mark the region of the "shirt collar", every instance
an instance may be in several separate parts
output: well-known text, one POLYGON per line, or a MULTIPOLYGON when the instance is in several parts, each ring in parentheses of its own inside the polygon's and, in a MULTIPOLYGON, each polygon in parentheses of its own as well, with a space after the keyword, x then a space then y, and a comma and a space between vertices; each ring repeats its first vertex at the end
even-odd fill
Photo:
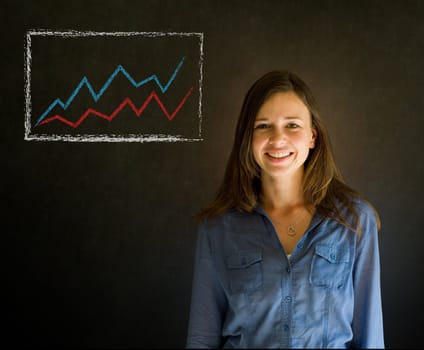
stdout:
MULTIPOLYGON (((307 230, 305 233, 310 231, 312 230, 322 222, 325 218, 319 211, 320 210, 315 210, 315 212, 313 216, 312 217, 311 221, 307 230)), ((261 204, 258 203, 256 207, 252 210, 255 212, 271 221, 267 213, 261 204)))

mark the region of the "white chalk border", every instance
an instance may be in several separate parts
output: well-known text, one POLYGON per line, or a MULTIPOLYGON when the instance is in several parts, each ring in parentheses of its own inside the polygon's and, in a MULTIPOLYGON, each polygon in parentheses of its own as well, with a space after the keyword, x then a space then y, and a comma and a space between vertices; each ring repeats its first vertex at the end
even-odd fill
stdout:
POLYGON ((54 31, 42 29, 30 30, 26 32, 25 53, 25 135, 24 139, 27 141, 56 141, 79 142, 186 142, 203 141, 202 134, 202 93, 203 71, 203 33, 199 32, 106 32, 84 31, 69 30, 63 31, 54 31), (198 116, 199 120, 198 129, 198 138, 186 138, 180 135, 151 134, 129 135, 102 135, 98 134, 92 135, 51 135, 47 134, 41 135, 31 135, 31 114, 32 110, 31 99, 31 66, 32 62, 31 49, 31 37, 36 35, 41 36, 76 37, 97 36, 136 36, 151 37, 174 36, 184 37, 189 36, 197 36, 199 40, 199 95, 198 116))

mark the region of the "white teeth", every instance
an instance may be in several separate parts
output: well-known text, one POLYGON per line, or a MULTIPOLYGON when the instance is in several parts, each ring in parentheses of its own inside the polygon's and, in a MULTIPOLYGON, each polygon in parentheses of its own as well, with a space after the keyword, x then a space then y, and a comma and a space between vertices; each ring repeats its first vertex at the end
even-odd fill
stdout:
POLYGON ((276 158, 281 158, 286 157, 290 155, 290 152, 270 152, 268 153, 271 157, 276 158))

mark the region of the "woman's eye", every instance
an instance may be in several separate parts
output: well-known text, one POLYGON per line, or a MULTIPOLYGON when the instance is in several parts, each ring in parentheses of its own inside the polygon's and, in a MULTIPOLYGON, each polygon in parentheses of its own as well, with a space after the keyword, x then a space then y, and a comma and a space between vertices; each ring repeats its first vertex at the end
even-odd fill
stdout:
POLYGON ((259 124, 255 126, 255 129, 264 129, 269 128, 269 125, 267 124, 259 124))
POLYGON ((299 127, 299 125, 295 123, 290 123, 286 126, 291 129, 295 129, 299 127))

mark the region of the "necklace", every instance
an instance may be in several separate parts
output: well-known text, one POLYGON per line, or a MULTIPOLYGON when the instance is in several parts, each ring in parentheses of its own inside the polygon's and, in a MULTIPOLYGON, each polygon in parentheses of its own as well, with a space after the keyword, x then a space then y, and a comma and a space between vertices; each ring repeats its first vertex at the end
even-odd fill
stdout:
POLYGON ((313 210, 312 212, 306 207, 304 208, 300 208, 297 210, 293 210, 290 214, 282 215, 278 213, 270 213, 271 220, 276 229, 279 234, 284 235, 293 239, 297 239, 298 232, 302 236, 304 231, 311 217, 305 218, 305 214, 313 215, 313 210), (287 221, 291 219, 293 222, 287 225, 287 221), (286 222, 285 218, 288 219, 286 222))
POLYGON ((289 225, 287 229, 287 235, 291 237, 297 236, 296 235, 297 233, 296 229, 295 224, 291 224, 293 225, 289 225))

